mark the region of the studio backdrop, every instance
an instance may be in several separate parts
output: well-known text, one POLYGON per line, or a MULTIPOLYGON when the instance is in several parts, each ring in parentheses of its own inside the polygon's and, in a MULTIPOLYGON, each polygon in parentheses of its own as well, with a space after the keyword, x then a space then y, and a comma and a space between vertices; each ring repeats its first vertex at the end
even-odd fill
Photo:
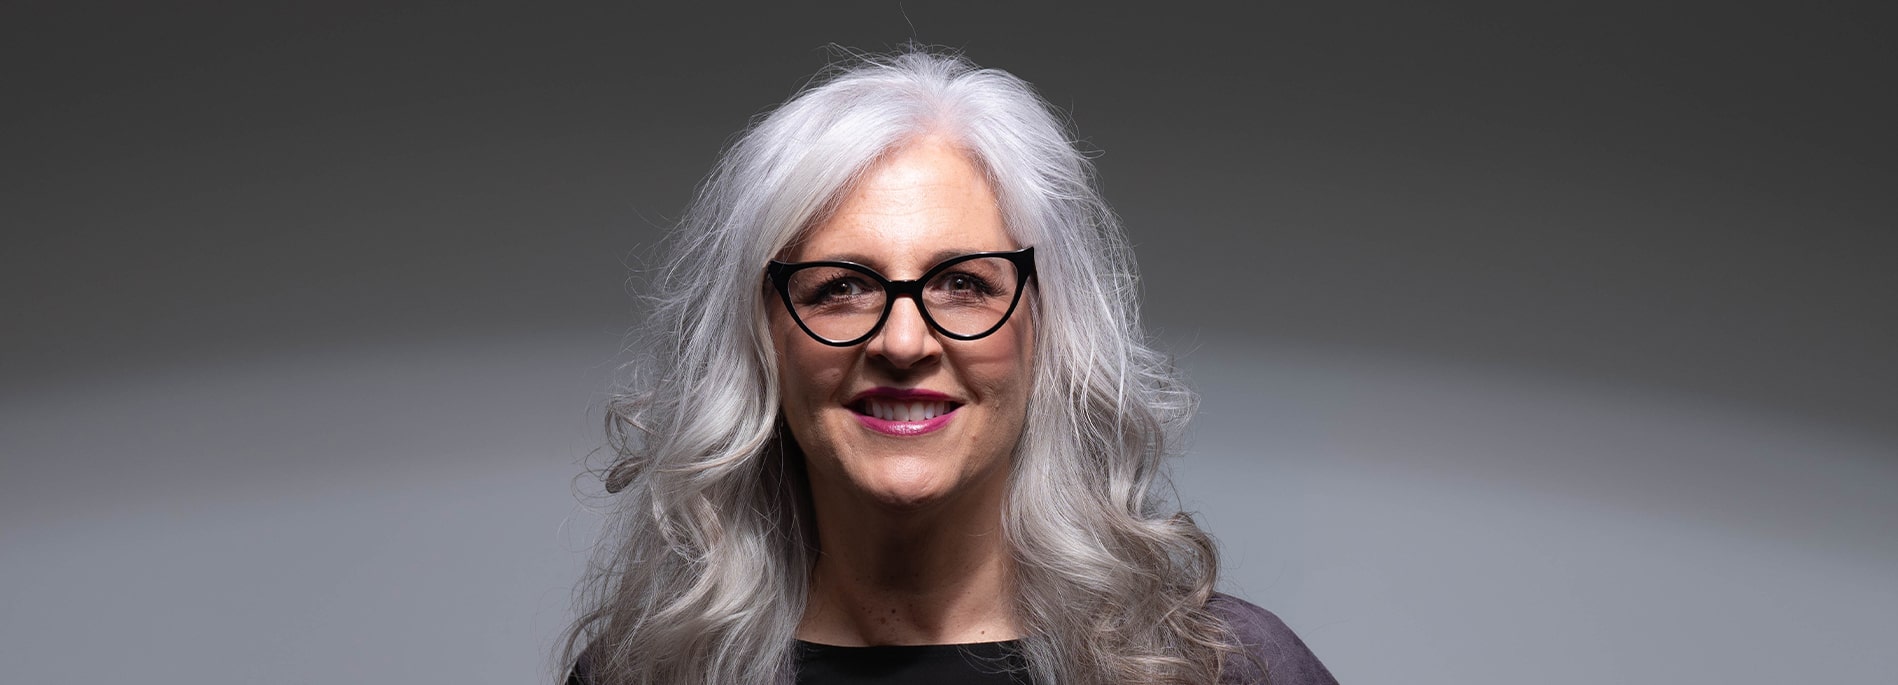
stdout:
POLYGON ((1026 78, 1070 117, 1136 247, 1146 317, 1203 398, 1175 483, 1180 499, 1223 545, 1222 589, 1278 612, 1345 683, 1888 683, 1898 681, 1898 267, 1898 143, 1891 27, 1855 13, 1793 8, 1270 4, 1236 13, 1219 4, 904 3, 724 5, 10 3, 0 14, 0 228, 0 681, 12 683, 542 683, 598 518, 577 495, 635 306, 627 289, 730 137, 844 51, 931 43, 1026 78))

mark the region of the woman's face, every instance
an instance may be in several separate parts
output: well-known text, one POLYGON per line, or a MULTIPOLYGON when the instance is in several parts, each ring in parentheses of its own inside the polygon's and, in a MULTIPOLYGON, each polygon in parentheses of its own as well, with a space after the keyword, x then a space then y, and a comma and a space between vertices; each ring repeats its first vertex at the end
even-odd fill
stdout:
MULTIPOLYGON (((964 342, 944 337, 925 322, 912 298, 896 298, 882 328, 864 343, 846 347, 827 346, 811 338, 796 323, 773 292, 768 294, 770 330, 778 360, 783 412, 791 432, 805 455, 814 498, 851 507, 867 504, 907 511, 975 497, 999 497, 1025 420, 1033 344, 1031 307, 1024 301, 1001 328, 987 337, 964 342), (903 416, 919 398, 925 412, 949 410, 939 417, 903 416)), ((831 215, 781 256, 781 261, 849 261, 869 266, 891 280, 913 280, 947 257, 1020 248, 1005 231, 997 201, 983 174, 964 154, 941 139, 928 136, 891 153, 872 166, 831 215)))

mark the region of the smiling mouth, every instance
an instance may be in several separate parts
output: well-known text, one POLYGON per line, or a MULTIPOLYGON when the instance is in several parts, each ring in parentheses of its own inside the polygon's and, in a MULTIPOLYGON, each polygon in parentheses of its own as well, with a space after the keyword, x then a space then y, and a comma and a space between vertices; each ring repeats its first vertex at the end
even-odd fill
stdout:
POLYGON ((906 422, 927 421, 952 412, 961 406, 959 403, 944 401, 906 401, 877 397, 867 397, 849 405, 850 409, 856 413, 885 421, 906 422))

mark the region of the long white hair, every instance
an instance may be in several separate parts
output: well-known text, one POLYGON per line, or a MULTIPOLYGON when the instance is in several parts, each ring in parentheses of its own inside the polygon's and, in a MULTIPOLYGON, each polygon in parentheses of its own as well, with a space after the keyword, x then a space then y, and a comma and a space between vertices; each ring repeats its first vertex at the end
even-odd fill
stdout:
POLYGON ((1016 565, 1014 607, 1023 629, 1023 654, 1035 681, 1049 685, 1143 682, 1212 683, 1236 645, 1228 626, 1205 608, 1217 578, 1217 553, 1209 537, 1173 506, 1162 467, 1197 402, 1162 355, 1152 350, 1139 323, 1133 258, 1116 218, 1097 192, 1092 166, 1054 113, 1026 82, 1003 71, 978 68, 959 56, 912 48, 892 55, 852 55, 746 131, 723 155, 674 233, 670 258, 653 275, 627 388, 606 407, 612 461, 599 470, 610 497, 608 524, 580 594, 580 612, 560 656, 563 668, 582 661, 591 685, 785 682, 791 673, 793 637, 804 610, 816 541, 801 458, 780 417, 776 362, 766 323, 762 268, 827 211, 879 156, 927 133, 956 142, 987 173, 1012 238, 1036 249, 1038 280, 1029 302, 1036 326, 1033 387, 1004 506, 1004 533, 1016 565))

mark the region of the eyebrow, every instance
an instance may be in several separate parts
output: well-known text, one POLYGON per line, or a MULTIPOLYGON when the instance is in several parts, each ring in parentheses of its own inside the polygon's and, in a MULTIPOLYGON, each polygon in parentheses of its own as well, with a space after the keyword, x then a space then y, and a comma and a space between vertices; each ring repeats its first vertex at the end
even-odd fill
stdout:
MULTIPOLYGON (((881 272, 888 269, 888 264, 883 264, 876 258, 863 253, 851 252, 844 252, 826 255, 813 259, 803 261, 842 261, 851 262, 868 266, 881 272)), ((1003 251, 1007 251, 1006 247, 1001 250, 960 248, 943 248, 935 251, 928 256, 928 262, 923 271, 951 258, 973 253, 1003 251)))

